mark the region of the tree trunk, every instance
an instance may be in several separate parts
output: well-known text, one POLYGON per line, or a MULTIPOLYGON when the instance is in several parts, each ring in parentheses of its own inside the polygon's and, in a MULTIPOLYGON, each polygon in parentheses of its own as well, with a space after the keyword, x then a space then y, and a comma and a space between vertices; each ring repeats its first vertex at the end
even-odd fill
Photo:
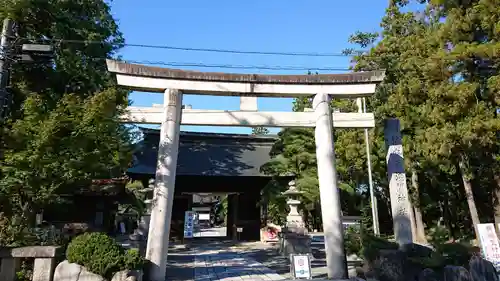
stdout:
POLYGON ((460 158, 459 167, 464 187, 466 197, 473 225, 477 243, 480 243, 479 234, 477 226, 480 222, 479 217, 474 198, 471 181, 468 177, 467 172, 467 168, 468 166, 463 156, 461 160, 460 158))
POLYGON ((411 230, 412 234, 412 243, 417 242, 417 236, 415 220, 414 208, 413 205, 414 205, 413 202, 410 201, 410 211, 409 209, 410 215, 411 230))
POLYGON ((268 203, 267 199, 266 202, 262 202, 261 207, 261 227, 265 227, 267 225, 268 219, 268 203))
POLYGON ((414 192, 415 190, 415 195, 417 199, 415 203, 414 204, 414 215, 415 219, 416 235, 416 240, 417 242, 426 244, 428 242, 427 241, 425 233, 425 227, 423 221, 422 214, 420 208, 420 193, 418 179, 418 174, 416 170, 412 169, 411 181, 414 192))
POLYGON ((494 220, 496 225, 499 225, 500 223, 500 174, 495 174, 494 177, 496 184, 494 203, 494 220))

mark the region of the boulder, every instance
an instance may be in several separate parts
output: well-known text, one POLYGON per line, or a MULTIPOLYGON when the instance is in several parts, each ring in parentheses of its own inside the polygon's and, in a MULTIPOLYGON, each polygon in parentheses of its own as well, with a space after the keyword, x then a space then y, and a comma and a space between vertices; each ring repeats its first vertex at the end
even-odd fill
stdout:
POLYGON ((78 277, 79 277, 83 267, 77 264, 71 263, 70 263, 66 260, 58 264, 57 266, 54 273, 54 281, 78 281, 78 277))
POLYGON ((141 281, 142 279, 142 271, 138 270, 134 270, 132 271, 128 270, 124 270, 114 274, 113 279, 112 277, 111 281, 141 281))
POLYGON ((444 277, 444 281, 471 281, 473 280, 470 274, 464 267, 458 266, 453 266, 449 265, 444 267, 443 273, 444 277))
POLYGON ((472 277, 472 280, 477 281, 499 281, 499 278, 496 272, 494 265, 490 262, 478 256, 473 256, 469 263, 469 270, 472 277))
POLYGON ((432 247, 420 244, 414 243, 410 243, 408 244, 402 245, 400 250, 406 253, 408 257, 429 257, 433 254, 434 250, 432 247))
POLYGON ((54 277, 53 281, 105 281, 105 279, 101 276, 90 272, 82 266, 74 263, 70 263, 66 260, 58 265, 55 270, 54 277))
POLYGON ((401 281, 416 280, 418 276, 423 269, 419 264, 416 264, 409 260, 407 254, 400 250, 381 250, 377 258, 374 262, 373 267, 373 272, 375 279, 382 281, 401 281))
POLYGON ((418 277, 418 281, 439 281, 440 279, 436 273, 435 274, 434 270, 430 269, 426 268, 428 269, 425 269, 421 272, 420 273, 418 277))
POLYGON ((111 281, 137 281, 136 274, 134 274, 134 272, 128 270, 125 270, 115 273, 111 281))
MULTIPOLYGON (((93 273, 87 270, 86 268, 82 267, 82 270, 78 279, 78 281, 105 281, 104 277, 101 276, 93 273)), ((58 280, 53 280, 56 281, 58 280)))

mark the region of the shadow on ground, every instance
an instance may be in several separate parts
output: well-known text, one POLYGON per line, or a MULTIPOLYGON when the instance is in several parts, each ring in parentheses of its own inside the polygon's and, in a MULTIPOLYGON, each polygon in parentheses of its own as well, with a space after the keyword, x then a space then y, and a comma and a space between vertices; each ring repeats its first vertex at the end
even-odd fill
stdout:
MULTIPOLYGON (((180 245, 174 246, 169 249, 169 254, 167 270, 167 280, 194 280, 194 257, 202 255, 206 251, 216 251, 218 256, 224 257, 224 256, 237 254, 242 256, 251 258, 262 264, 266 267, 286 278, 290 278, 290 266, 289 259, 282 256, 278 253, 278 248, 277 244, 266 244, 258 242, 251 243, 228 241, 222 241, 219 239, 196 239, 185 245, 180 245)), ((313 245, 313 254, 314 258, 311 262, 313 278, 323 278, 327 276, 326 271, 325 253, 322 245, 313 245)), ((239 273, 238 272, 251 270, 241 266, 227 269, 228 278, 239 273)), ((222 268, 213 267, 214 271, 222 270, 222 268)))

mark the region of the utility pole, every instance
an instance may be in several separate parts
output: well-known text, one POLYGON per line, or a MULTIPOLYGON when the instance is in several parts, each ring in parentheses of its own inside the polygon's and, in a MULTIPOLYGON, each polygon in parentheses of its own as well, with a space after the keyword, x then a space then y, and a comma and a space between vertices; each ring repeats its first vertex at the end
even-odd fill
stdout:
POLYGON ((2 32, 0 42, 0 106, 0 121, 4 121, 3 120, 8 112, 9 100, 9 94, 7 91, 7 87, 9 83, 10 77, 10 68, 12 57, 10 56, 11 50, 11 41, 13 34, 13 21, 6 17, 3 22, 2 32))
MULTIPOLYGON (((367 159, 368 178, 369 184, 370 197, 372 213, 373 229, 374 233, 376 236, 380 235, 379 223, 378 214, 377 200, 375 195, 372 176, 371 158, 368 129, 364 128, 365 140, 365 144, 367 159)), ((366 102, 365 98, 357 98, 356 103, 357 101, 358 111, 360 113, 366 113, 366 102)))

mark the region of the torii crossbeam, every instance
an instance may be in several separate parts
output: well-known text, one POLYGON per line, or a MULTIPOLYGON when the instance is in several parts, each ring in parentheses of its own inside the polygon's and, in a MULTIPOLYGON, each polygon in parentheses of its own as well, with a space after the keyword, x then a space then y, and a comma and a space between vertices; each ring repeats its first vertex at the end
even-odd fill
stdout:
MULTIPOLYGON (((315 112, 264 112, 242 111, 216 110, 182 109, 181 125, 214 126, 268 127, 315 127, 316 123, 315 112)), ((164 111, 163 107, 132 107, 128 107, 128 112, 121 117, 124 123, 161 124, 164 118, 164 111)), ((374 128, 375 122, 373 113, 342 113, 338 112, 332 114, 333 123, 333 127, 338 128, 374 128)))

